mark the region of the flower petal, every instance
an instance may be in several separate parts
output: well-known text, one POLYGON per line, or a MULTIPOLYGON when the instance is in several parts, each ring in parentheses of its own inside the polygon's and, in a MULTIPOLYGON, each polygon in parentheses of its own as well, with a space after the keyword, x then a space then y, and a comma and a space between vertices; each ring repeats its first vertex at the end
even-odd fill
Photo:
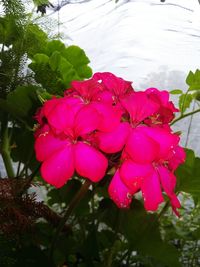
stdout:
POLYGON ((158 169, 158 171, 161 183, 162 186, 167 195, 170 197, 174 194, 174 190, 176 185, 176 178, 174 174, 170 172, 167 168, 163 166, 159 166, 158 169))
POLYGON ((74 147, 75 147, 75 167, 78 174, 84 177, 89 179, 94 182, 98 182, 100 180, 105 176, 108 165, 108 161, 104 155, 100 152, 90 145, 82 142, 78 142, 74 147))
POLYGON ((158 110, 159 106, 158 104, 150 100, 144 92, 134 92, 127 97, 122 100, 122 104, 127 111, 129 112, 132 122, 136 124, 143 121, 146 118, 153 114, 158 110))
POLYGON ((133 90, 131 86, 132 82, 126 81, 121 78, 118 77, 111 73, 107 72, 102 72, 104 73, 95 73, 93 77, 95 79, 98 81, 101 81, 107 89, 114 93, 117 96, 124 95, 129 92, 133 90))
POLYGON ((86 134, 87 134, 97 129, 98 125, 99 127, 101 117, 100 116, 98 112, 92 106, 88 105, 86 105, 80 109, 76 115, 75 120, 75 134, 76 136, 80 136, 86 134))
POLYGON ((151 175, 147 176, 143 181, 141 187, 142 193, 144 200, 144 205, 146 210, 151 211, 156 211, 160 203, 161 203, 165 200, 164 199, 162 195, 160 183, 158 175, 156 171, 154 171, 151 175))
POLYGON ((115 203, 119 208, 127 208, 129 207, 132 200, 132 195, 130 191, 122 181, 120 177, 119 170, 117 170, 111 181, 110 186, 109 184, 108 190, 110 197, 115 203))
POLYGON ((125 160, 121 166, 120 169, 120 176, 122 180, 129 189, 131 189, 131 192, 134 193, 138 191, 141 187, 142 182, 145 177, 151 174, 154 170, 151 164, 138 164, 134 162, 131 160, 125 160))
POLYGON ((177 167, 185 161, 186 155, 185 151, 182 147, 178 146, 172 150, 172 154, 170 158, 169 159, 169 168, 173 171, 177 169, 177 167))
POLYGON ((93 97, 95 97, 98 92, 103 90, 102 85, 95 80, 96 79, 91 78, 91 79, 83 81, 73 81, 71 84, 74 90, 75 89, 84 99, 85 100, 89 100, 89 101, 93 99, 93 97))
POLYGON ((72 128, 73 128, 74 123, 75 113, 73 109, 63 101, 60 101, 55 107, 51 109, 47 116, 47 119, 50 125, 56 130, 60 132, 63 132, 67 130, 65 129, 72 128))
POLYGON ((119 125, 122 113, 121 109, 117 108, 119 107, 111 106, 106 103, 95 102, 91 102, 91 104, 90 105, 95 108, 100 115, 101 117, 101 121, 99 125, 98 130, 105 132, 109 132, 113 130, 119 125))
POLYGON ((127 140, 127 142, 125 148, 126 151, 130 156, 134 162, 143 164, 148 163, 150 163, 156 159, 159 151, 159 144, 150 137, 144 133, 142 129, 144 127, 139 127, 132 130, 127 140))
POLYGON ((49 100, 48 100, 44 103, 43 110, 45 117, 48 117, 49 113, 53 110, 58 103, 60 103, 60 100, 62 99, 57 98, 53 98, 49 100))
POLYGON ((164 190, 169 197, 170 198, 172 207, 177 216, 179 216, 179 214, 176 209, 181 207, 181 205, 174 191, 176 184, 176 179, 175 175, 166 168, 164 166, 160 166, 158 169, 160 179, 161 183, 162 186, 164 190))
POLYGON ((72 129, 74 126, 74 122, 76 113, 83 107, 83 102, 79 99, 81 98, 73 97, 63 97, 65 98, 53 99, 46 102, 44 107, 45 115, 50 125, 56 133, 58 133, 65 132, 66 134, 71 133, 72 129), (50 102, 49 104, 47 103, 50 102))
POLYGON ((97 132, 95 136, 98 147, 104 152, 109 153, 115 153, 120 151, 123 147, 124 146, 129 133, 130 127, 128 123, 124 122, 125 123, 120 123, 119 125, 114 131, 105 133, 106 132, 97 132))
POLYGON ((38 136, 35 142, 35 146, 36 158, 38 161, 43 161, 47 159, 54 153, 61 148, 63 148, 70 143, 66 140, 63 140, 59 138, 54 136, 51 132, 48 131, 43 133, 38 136))
POLYGON ((62 187, 66 182, 68 180, 73 176, 74 170, 74 163, 73 148, 70 144, 52 154, 48 159, 44 161, 41 167, 41 174, 44 180, 48 183, 58 188, 62 187))
POLYGON ((177 146, 180 139, 179 135, 173 134, 168 130, 163 128, 157 127, 141 127, 141 129, 144 133, 155 141, 159 144, 159 151, 157 155, 158 159, 167 159, 171 151, 177 146))

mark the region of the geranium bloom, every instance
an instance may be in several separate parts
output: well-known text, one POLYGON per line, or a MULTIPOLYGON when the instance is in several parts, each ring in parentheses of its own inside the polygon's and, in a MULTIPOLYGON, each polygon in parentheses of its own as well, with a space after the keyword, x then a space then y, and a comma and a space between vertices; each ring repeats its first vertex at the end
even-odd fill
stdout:
POLYGON ((180 208, 180 203, 174 191, 176 184, 175 170, 185 159, 185 151, 178 145, 180 137, 172 132, 169 124, 177 110, 169 99, 169 92, 150 88, 143 92, 135 92, 130 83, 108 72, 94 74, 92 78, 86 81, 73 81, 70 89, 66 90, 63 97, 58 98, 54 97, 50 100, 46 101, 35 117, 39 124, 35 133, 35 148, 37 161, 42 161, 41 174, 45 181, 57 187, 63 186, 76 172, 79 176, 89 179, 93 182, 97 182, 104 178, 107 171, 112 167, 116 170, 108 188, 109 194, 118 207, 127 209, 130 205, 134 194, 141 191, 143 197, 146 210, 155 211, 164 200, 163 195, 163 190, 170 199, 173 210, 178 214, 177 208, 180 208))
POLYGON ((103 72, 105 73, 95 73, 93 76, 93 78, 101 84, 105 89, 104 91, 110 92, 112 95, 112 99, 120 100, 120 98, 125 98, 123 97, 127 95, 132 92, 133 92, 133 90, 132 85, 131 87, 132 82, 126 81, 121 78, 118 77, 113 74, 108 72, 103 72))
MULTIPOLYGON (((158 128, 141 127, 135 129, 134 137, 131 140, 131 148, 128 147, 128 143, 126 149, 128 152, 129 157, 121 164, 120 173, 121 179, 132 192, 136 192, 141 189, 144 198, 145 208, 152 211, 157 210, 159 204, 164 200, 162 196, 161 189, 162 188, 170 198, 174 210, 180 207, 179 202, 174 192, 176 183, 176 179, 170 168, 170 162, 178 147, 179 137, 176 135, 171 133, 167 130, 158 128), (142 150, 141 147, 138 151, 139 145, 146 142, 150 145, 142 150)), ((185 156, 183 149, 179 147, 182 153, 182 156, 179 163, 184 162, 185 156)))
POLYGON ((90 144, 84 140, 83 136, 90 133, 95 130, 101 122, 101 118, 96 110, 89 106, 83 106, 76 112, 72 109, 69 108, 67 104, 63 106, 63 102, 57 103, 46 116, 49 123, 52 128, 45 132, 39 134, 35 142, 36 158, 43 163, 41 169, 42 177, 49 183, 57 187, 63 186, 69 178, 71 178, 76 170, 78 174, 84 177, 96 182, 103 178, 106 172, 108 161, 104 155, 90 144), (58 114, 60 115, 56 121, 58 114), (63 113, 60 113, 62 109, 63 113))
POLYGON ((169 92, 165 91, 159 91, 158 89, 154 88, 149 88, 145 91, 149 99, 150 99, 159 105, 159 108, 157 112, 150 118, 152 123, 167 123, 171 122, 174 117, 174 112, 178 112, 179 111, 169 99, 169 92))

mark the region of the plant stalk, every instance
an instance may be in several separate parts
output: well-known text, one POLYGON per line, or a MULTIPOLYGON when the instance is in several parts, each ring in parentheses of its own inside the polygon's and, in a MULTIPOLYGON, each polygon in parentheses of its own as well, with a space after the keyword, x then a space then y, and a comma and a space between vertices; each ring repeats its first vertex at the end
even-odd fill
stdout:
POLYGON ((92 183, 88 180, 86 180, 74 197, 71 201, 67 209, 65 214, 61 220, 56 231, 52 240, 51 247, 50 246, 50 251, 49 255, 51 259, 52 258, 55 247, 60 234, 60 233, 65 225, 65 224, 67 221, 72 212, 78 204, 83 197, 84 197, 87 192, 89 187, 91 184, 92 183))
POLYGON ((8 177, 10 178, 14 178, 15 176, 15 175, 12 163, 10 156, 10 139, 8 133, 8 122, 7 117, 6 115, 4 119, 1 123, 1 129, 2 133, 1 140, 2 141, 1 148, 1 153, 4 164, 7 174, 8 177))
POLYGON ((172 125, 181 120, 196 113, 200 112, 200 109, 197 109, 197 110, 184 114, 177 118, 172 121, 171 125, 172 125))

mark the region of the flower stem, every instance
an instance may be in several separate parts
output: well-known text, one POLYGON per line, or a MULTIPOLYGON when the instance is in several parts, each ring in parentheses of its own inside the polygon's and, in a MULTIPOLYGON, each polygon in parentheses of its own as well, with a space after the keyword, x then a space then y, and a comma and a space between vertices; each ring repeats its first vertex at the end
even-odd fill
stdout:
POLYGON ((9 178, 13 178, 15 177, 14 170, 12 164, 12 162, 10 156, 10 140, 8 132, 8 125, 7 116, 5 116, 1 123, 2 134, 1 139, 2 143, 1 144, 1 151, 2 157, 7 174, 7 175, 9 178))
POLYGON ((17 191, 17 195, 19 196, 23 195, 24 192, 29 188, 32 181, 35 177, 39 170, 41 166, 41 164, 38 164, 36 168, 32 173, 26 180, 25 184, 23 186, 19 191, 18 193, 17 191))
POLYGON ((200 109, 197 109, 197 110, 184 114, 180 116, 174 120, 172 121, 171 125, 175 124, 175 123, 184 118, 192 115, 196 113, 200 112, 200 109))
POLYGON ((169 206, 170 202, 168 199, 165 204, 161 210, 159 214, 158 212, 158 221, 162 216, 167 210, 169 206))
POLYGON ((92 183, 88 180, 86 180, 83 185, 82 185, 80 189, 71 201, 67 209, 65 214, 61 220, 60 223, 57 228, 53 238, 52 241, 50 248, 50 254, 49 252, 50 258, 52 258, 55 247, 56 244, 59 237, 59 235, 68 219, 74 209, 78 204, 83 197, 84 197, 87 192, 89 187, 91 184, 92 183))

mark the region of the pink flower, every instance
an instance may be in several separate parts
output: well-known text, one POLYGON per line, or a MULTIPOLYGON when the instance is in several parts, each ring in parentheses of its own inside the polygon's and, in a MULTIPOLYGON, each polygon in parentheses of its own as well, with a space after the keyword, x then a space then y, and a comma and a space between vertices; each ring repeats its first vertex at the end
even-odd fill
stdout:
POLYGON ((118 99, 122 98, 132 92, 133 92, 133 90, 132 85, 131 87, 132 82, 126 81, 121 78, 118 77, 111 73, 107 72, 102 72, 104 73, 95 73, 93 76, 94 79, 104 86, 107 91, 111 92, 113 97, 118 99))
POLYGON ((122 182, 119 172, 119 170, 117 170, 114 175, 108 188, 108 191, 111 198, 119 208, 128 208, 130 205, 132 201, 132 197, 133 195, 130 189, 122 182))
POLYGON ((98 112, 102 119, 100 124, 98 130, 105 131, 105 132, 112 131, 120 122, 121 117, 122 113, 121 109, 118 107, 112 106, 112 101, 108 100, 104 90, 103 89, 102 85, 98 83, 95 79, 91 79, 87 81, 76 81, 72 82, 72 88, 77 94, 74 98, 80 101, 83 105, 87 105, 93 107, 98 112))
POLYGON ((176 213, 176 208, 180 208, 180 204, 174 192, 176 181, 174 174, 170 170, 171 166, 170 166, 172 157, 179 151, 178 147, 179 137, 165 129, 159 128, 153 128, 141 126, 133 130, 126 144, 125 149, 127 157, 122 164, 119 171, 121 179, 131 192, 136 192, 141 189, 143 195, 145 208, 148 210, 154 211, 158 209, 159 204, 164 201, 161 188, 164 190, 170 199, 174 210, 176 213))
MULTIPOLYGON (((101 121, 98 112, 90 106, 84 106, 77 111, 71 110, 64 106, 59 107, 57 103, 46 116, 53 129, 40 134, 36 139, 35 145, 36 159, 42 162, 41 173, 43 178, 49 183, 57 187, 63 186, 67 180, 71 178, 76 170, 78 174, 95 182, 101 180, 104 176, 106 172, 108 164, 107 158, 90 144, 84 141, 83 136, 95 130, 101 121), (60 134, 55 133, 54 129, 59 130, 60 134), (56 121, 57 115, 58 119, 56 121), (60 112, 63 111, 63 114, 60 112)), ((62 101, 60 105, 63 105, 62 101)))
POLYGON ((147 97, 146 93, 142 92, 133 92, 133 93, 129 95, 121 101, 123 106, 129 114, 130 116, 130 121, 133 127, 137 126, 140 123, 153 114, 158 111, 159 107, 159 105, 147 97))
POLYGON ((150 88, 145 91, 149 99, 150 99, 159 105, 159 107, 158 111, 150 118, 154 124, 155 122, 160 123, 168 123, 172 121, 174 117, 174 112, 178 112, 179 111, 169 99, 169 93, 166 91, 159 91, 158 89, 154 88, 150 88))
POLYGON ((150 88, 143 92, 134 92, 131 83, 110 73, 96 73, 92 78, 86 81, 73 81, 70 88, 65 92, 64 97, 56 98, 46 101, 35 117, 39 124, 35 133, 35 148, 37 161, 42 162, 41 173, 44 180, 58 188, 64 185, 75 173, 94 182, 100 181, 105 175, 108 167, 117 169, 108 188, 109 194, 119 208, 128 208, 134 195, 138 192, 142 193, 146 210, 155 212, 164 200, 163 195, 163 190, 170 199, 173 210, 178 215, 177 209, 180 208, 180 203, 175 193, 176 179, 174 171, 185 159, 185 152, 179 145, 180 137, 172 132, 169 123, 174 118, 174 112, 178 111, 169 100, 169 92, 150 88))

